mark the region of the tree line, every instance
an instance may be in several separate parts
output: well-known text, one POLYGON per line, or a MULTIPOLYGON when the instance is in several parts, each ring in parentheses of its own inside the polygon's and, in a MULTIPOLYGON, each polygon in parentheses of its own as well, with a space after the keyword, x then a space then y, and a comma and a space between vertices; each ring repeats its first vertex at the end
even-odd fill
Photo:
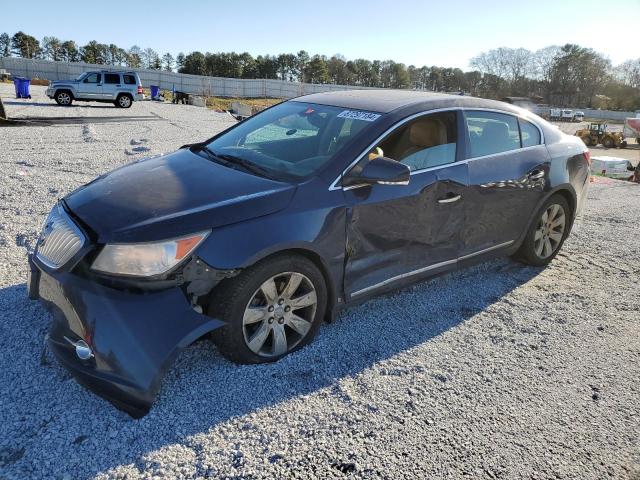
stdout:
POLYGON ((199 75, 250 79, 261 78, 312 83, 328 83, 371 87, 406 88, 435 91, 460 92, 480 97, 500 99, 509 96, 529 97, 549 105, 626 110, 640 109, 640 58, 627 61, 614 67, 609 59, 592 49, 577 45, 551 46, 535 51, 519 48, 498 48, 481 53, 470 60, 471 70, 466 72, 458 68, 407 65, 390 60, 347 59, 341 55, 328 56, 310 54, 303 50, 296 53, 253 56, 249 53, 223 52, 213 53, 196 51, 186 54, 180 53, 175 57, 169 53, 161 54, 150 48, 132 47, 126 50, 114 44, 103 44, 92 40, 82 47, 71 40, 61 40, 55 37, 44 37, 41 41, 23 32, 18 32, 11 36, 6 33, 0 34, 0 56, 15 56, 73 62, 81 61, 90 63, 162 70, 199 75))

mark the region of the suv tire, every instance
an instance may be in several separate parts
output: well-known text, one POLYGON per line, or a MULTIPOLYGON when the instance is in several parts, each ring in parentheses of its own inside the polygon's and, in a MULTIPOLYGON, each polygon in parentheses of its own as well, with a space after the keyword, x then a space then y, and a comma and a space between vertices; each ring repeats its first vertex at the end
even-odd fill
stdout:
POLYGON ((57 104, 63 106, 69 106, 72 104, 73 100, 73 96, 71 92, 67 90, 59 90, 55 92, 54 98, 57 104))
POLYGON ((116 99, 114 103, 116 107, 121 108, 130 108, 133 102, 133 98, 128 94, 119 94, 116 99))

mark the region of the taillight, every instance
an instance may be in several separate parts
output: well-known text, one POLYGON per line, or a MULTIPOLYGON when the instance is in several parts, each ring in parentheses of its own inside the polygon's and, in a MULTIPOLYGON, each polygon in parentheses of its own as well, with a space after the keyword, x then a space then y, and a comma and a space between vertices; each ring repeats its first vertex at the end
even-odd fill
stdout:
POLYGON ((138 86, 137 88, 137 92, 138 94, 142 94, 143 92, 142 86, 138 86))
POLYGON ((583 151, 583 155, 585 159, 588 163, 590 166, 591 164, 591 154, 589 150, 588 150, 584 152, 583 151))

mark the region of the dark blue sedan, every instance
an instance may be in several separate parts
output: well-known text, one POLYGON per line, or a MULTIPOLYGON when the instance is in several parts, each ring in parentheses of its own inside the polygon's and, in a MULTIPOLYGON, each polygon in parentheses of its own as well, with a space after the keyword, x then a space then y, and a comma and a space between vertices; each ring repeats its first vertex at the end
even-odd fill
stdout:
POLYGON ((49 337, 50 348, 79 381, 135 416, 144 415, 151 406, 163 376, 178 352, 203 335, 211 334, 224 356, 241 363, 272 362, 310 342, 323 320, 332 318, 339 309, 415 282, 498 255, 511 255, 528 264, 542 266, 551 261, 561 248, 584 201, 590 174, 588 151, 579 138, 567 135, 530 112, 496 101, 411 91, 367 90, 315 94, 284 102, 244 121, 202 143, 187 145, 172 154, 140 161, 108 173, 79 188, 55 205, 46 221, 30 264, 29 295, 42 300, 55 314, 49 337))

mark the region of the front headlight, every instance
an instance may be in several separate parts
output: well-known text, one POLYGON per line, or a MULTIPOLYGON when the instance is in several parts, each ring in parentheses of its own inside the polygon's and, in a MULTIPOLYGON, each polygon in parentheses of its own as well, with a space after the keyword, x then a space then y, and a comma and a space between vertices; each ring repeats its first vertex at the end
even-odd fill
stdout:
POLYGON ((162 274, 172 269, 188 256, 210 233, 209 231, 164 241, 145 243, 119 244, 106 244, 92 264, 91 269, 97 271, 110 274, 146 277, 162 274))

